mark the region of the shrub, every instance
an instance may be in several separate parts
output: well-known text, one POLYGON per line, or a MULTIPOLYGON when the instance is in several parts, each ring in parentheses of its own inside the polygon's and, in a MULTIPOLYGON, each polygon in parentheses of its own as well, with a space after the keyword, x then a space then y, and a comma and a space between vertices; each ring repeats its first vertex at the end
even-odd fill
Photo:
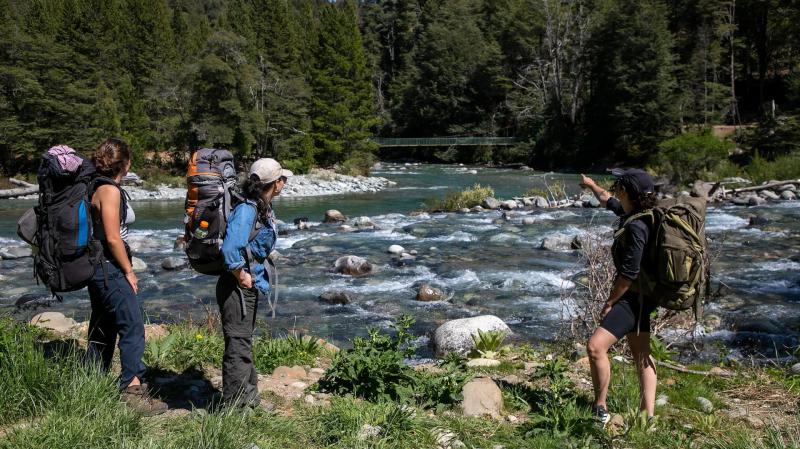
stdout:
POLYGON ((749 179, 756 183, 772 180, 777 180, 796 179, 800 178, 800 151, 794 153, 778 157, 771 162, 761 157, 759 152, 756 152, 748 165, 743 169, 749 179))
POLYGON ((718 139, 708 130, 707 130, 687 132, 667 140, 659 144, 659 150, 656 161, 658 171, 669 178, 673 184, 682 185, 697 179, 708 179, 728 157, 729 151, 734 147, 731 142, 718 139))
POLYGON ((414 320, 408 316, 402 316, 395 325, 396 336, 381 334, 377 329, 370 329, 368 338, 357 337, 352 340, 353 348, 338 353, 331 367, 320 380, 318 384, 320 391, 342 395, 349 394, 372 401, 385 400, 395 400, 408 403, 413 396, 414 370, 403 363, 404 359, 412 355, 413 351, 409 346, 412 335, 407 332, 414 320))
POLYGON ((463 208, 471 208, 475 206, 480 205, 485 198, 494 196, 494 190, 490 187, 484 187, 479 184, 475 184, 474 186, 463 191, 459 192, 453 192, 447 193, 444 199, 438 200, 434 200, 426 204, 426 209, 432 212, 439 211, 457 211, 463 208))
POLYGON ((369 176, 373 165, 376 161, 376 157, 372 153, 364 152, 359 152, 352 155, 342 162, 339 168, 339 172, 345 175, 352 176, 369 176))
POLYGON ((291 366, 296 365, 305 365, 312 364, 322 351, 322 347, 315 339, 305 336, 301 337, 293 336, 288 336, 285 338, 280 338, 260 337, 255 340, 253 347, 255 365, 257 370, 262 373, 271 373, 277 367, 283 365, 291 366))

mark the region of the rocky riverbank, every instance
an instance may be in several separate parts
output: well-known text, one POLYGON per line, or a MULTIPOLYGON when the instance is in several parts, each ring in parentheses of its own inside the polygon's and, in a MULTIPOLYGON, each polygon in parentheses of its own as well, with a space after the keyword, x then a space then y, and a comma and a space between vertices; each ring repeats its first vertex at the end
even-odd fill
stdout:
MULTIPOLYGON (((375 193, 396 183, 382 177, 350 176, 340 174, 327 170, 317 169, 306 175, 299 175, 292 177, 285 187, 281 195, 285 197, 304 197, 334 195, 348 193, 375 193)), ((134 201, 141 200, 170 200, 185 199, 186 189, 182 187, 174 187, 163 185, 158 186, 155 190, 147 189, 130 184, 126 189, 134 201)))
MULTIPOLYGON (((329 170, 317 169, 306 175, 298 175, 293 177, 283 190, 282 197, 306 197, 332 195, 351 193, 373 193, 395 184, 394 182, 382 177, 350 176, 336 173, 329 170)), ((144 188, 144 180, 131 173, 123 183, 127 192, 133 201, 152 200, 183 200, 186 195, 186 188, 182 186, 178 187, 162 184, 152 188, 144 188)), ((17 197, 14 199, 37 199, 37 193, 17 197)), ((32 188, 36 186, 25 183, 32 188)))

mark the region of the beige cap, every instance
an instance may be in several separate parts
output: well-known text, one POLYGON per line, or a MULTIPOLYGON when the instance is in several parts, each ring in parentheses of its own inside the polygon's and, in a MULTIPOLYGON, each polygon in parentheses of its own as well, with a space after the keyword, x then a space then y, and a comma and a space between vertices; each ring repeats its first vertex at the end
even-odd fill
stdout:
POLYGON ((281 165, 274 159, 270 158, 262 158, 254 162, 251 166, 249 173, 251 175, 256 174, 260 181, 265 183, 269 183, 277 180, 281 177, 290 177, 294 174, 289 170, 282 169, 281 165))

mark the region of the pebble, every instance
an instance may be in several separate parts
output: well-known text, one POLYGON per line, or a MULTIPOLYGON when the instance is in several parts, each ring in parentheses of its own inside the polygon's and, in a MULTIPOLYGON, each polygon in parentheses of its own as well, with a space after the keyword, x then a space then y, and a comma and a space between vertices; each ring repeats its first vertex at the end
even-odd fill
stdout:
POLYGON ((396 254, 401 254, 406 251, 405 250, 402 246, 394 244, 389 247, 387 251, 389 252, 387 253, 398 255, 396 254))
POLYGON ((795 364, 791 366, 790 371, 791 369, 792 374, 799 375, 800 375, 800 363, 795 363, 795 364))
POLYGON ((304 397, 304 402, 309 404, 313 404, 315 401, 315 399, 313 395, 309 394, 304 397))
POLYGON ((359 431, 357 437, 358 440, 363 441, 377 436, 381 433, 383 429, 379 426, 375 426, 368 424, 364 424, 359 431))
POLYGON ((698 397, 697 396, 696 401, 701 411, 705 413, 711 413, 714 411, 714 407, 712 402, 706 398, 702 397, 698 397))

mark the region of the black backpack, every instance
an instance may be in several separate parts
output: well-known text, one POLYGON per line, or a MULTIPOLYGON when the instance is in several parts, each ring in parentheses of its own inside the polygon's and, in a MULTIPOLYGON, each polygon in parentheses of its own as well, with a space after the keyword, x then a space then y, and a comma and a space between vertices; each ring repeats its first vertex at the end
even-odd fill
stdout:
MULTIPOLYGON (((25 212, 18 222, 18 236, 36 248, 34 259, 34 277, 48 287, 60 301, 58 293, 78 290, 86 286, 93 276, 97 264, 102 261, 103 253, 102 243, 93 237, 91 206, 91 196, 97 186, 104 184, 119 186, 115 181, 97 174, 92 162, 73 153, 73 157, 81 160, 80 165, 72 171, 62 168, 58 157, 48 152, 43 155, 37 175, 39 186, 38 205, 25 212)), ((125 219, 127 196, 121 188, 121 221, 125 219)))

